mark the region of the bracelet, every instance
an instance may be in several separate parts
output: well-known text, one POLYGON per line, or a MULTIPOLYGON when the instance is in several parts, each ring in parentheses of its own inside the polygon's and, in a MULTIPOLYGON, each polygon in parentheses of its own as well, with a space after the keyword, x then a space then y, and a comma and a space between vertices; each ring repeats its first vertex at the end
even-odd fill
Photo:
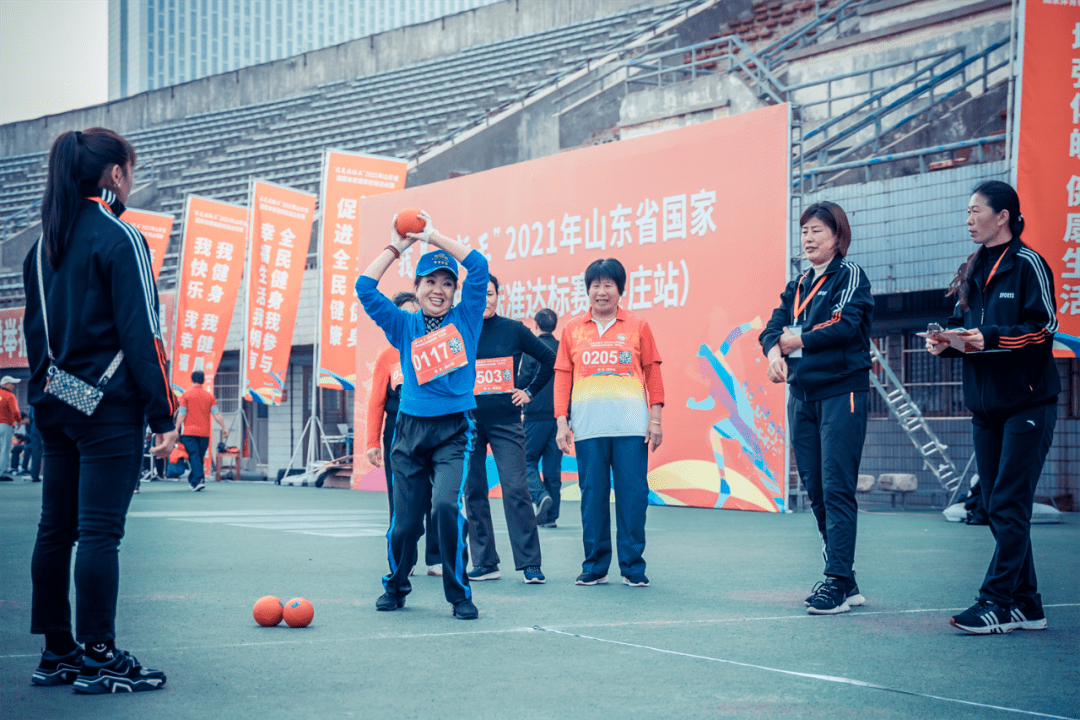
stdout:
POLYGON ((401 253, 397 248, 392 245, 387 245, 385 249, 390 250, 395 257, 395 259, 400 259, 401 253))
POLYGON ((661 425, 661 422, 659 421, 654 420, 650 420, 650 424, 652 424, 661 425))

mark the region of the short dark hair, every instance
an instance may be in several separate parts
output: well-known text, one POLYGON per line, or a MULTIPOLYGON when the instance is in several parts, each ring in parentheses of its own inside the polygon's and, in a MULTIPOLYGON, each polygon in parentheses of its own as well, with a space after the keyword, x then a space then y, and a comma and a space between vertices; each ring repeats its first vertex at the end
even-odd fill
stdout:
POLYGON ((402 291, 397 293, 393 296, 392 301, 399 308, 404 304, 410 302, 416 303, 417 299, 415 293, 406 291, 402 291))
POLYGON ((624 293, 626 278, 626 272, 621 262, 614 258, 602 258, 591 263, 585 271, 585 284, 586 292, 593 282, 600 279, 606 279, 614 282, 620 295, 624 293))
POLYGON ((846 257, 852 238, 851 229, 846 213, 838 204, 828 201, 823 201, 813 204, 806 208, 800 218, 800 228, 812 219, 818 219, 825 223, 837 237, 837 253, 842 257, 846 257))
POLYGON ((203 384, 205 379, 205 374, 201 371, 197 370, 191 373, 191 379, 194 384, 203 384))
POLYGON ((554 311, 545 308, 539 311, 535 317, 535 321, 538 328, 545 333, 552 333, 557 327, 558 317, 554 311))
POLYGON ((494 275, 489 273, 489 283, 494 284, 496 292, 497 294, 500 289, 500 284, 498 280, 494 275))

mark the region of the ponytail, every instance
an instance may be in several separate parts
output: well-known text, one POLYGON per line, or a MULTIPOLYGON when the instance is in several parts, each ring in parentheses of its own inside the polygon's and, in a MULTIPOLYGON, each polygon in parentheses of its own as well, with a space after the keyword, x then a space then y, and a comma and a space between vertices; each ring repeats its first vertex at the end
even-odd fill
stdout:
MULTIPOLYGON (((1000 181, 987 181, 976 187, 972 193, 983 196, 994 213, 1000 213, 1003 209, 1009 212, 1009 229, 1013 239, 1020 239, 1024 226, 1024 220, 1020 210, 1019 198, 1014 188, 1008 184, 1000 181)), ((962 263, 947 290, 946 296, 957 296, 960 309, 966 312, 969 308, 968 296, 969 285, 978 251, 977 249, 962 263)))
POLYGON ((83 198, 95 194, 111 165, 118 165, 127 173, 129 165, 134 165, 137 156, 131 144, 114 132, 103 128, 91 128, 83 132, 69 131, 60 134, 53 143, 48 162, 48 176, 42 204, 43 249, 51 267, 55 268, 59 265, 66 249, 74 222, 83 198))

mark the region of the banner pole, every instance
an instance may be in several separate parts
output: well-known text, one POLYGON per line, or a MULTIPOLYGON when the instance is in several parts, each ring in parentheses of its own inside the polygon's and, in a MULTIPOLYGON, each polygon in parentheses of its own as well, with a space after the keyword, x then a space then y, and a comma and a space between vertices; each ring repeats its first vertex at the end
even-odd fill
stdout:
MULTIPOLYGON (((190 192, 185 198, 181 230, 181 243, 178 255, 178 263, 175 282, 175 289, 176 297, 173 321, 172 345, 169 355, 178 357, 180 319, 180 294, 182 290, 181 284, 185 259, 186 245, 186 237, 190 216, 191 197, 190 192)), ((178 370, 175 363, 170 362, 169 372, 170 376, 170 391, 175 394, 173 387, 178 384, 175 380, 178 370)))
POLYGON ((245 268, 241 290, 243 298, 243 308, 241 316, 243 320, 243 343, 240 355, 241 364, 240 387, 239 385, 241 402, 247 394, 248 375, 248 364, 247 357, 249 353, 250 297, 253 252, 255 204, 255 181, 253 177, 249 181, 247 235, 245 245, 245 268))
MULTIPOLYGON (((317 420, 318 414, 321 362, 321 350, 324 296, 324 289, 322 280, 323 260, 323 242, 326 226, 327 211, 326 204, 327 190, 330 167, 329 151, 324 150, 322 157, 321 183, 318 210, 318 226, 316 234, 316 263, 315 267, 318 291, 312 361, 313 365, 311 417, 317 420)), ((308 462, 310 468, 316 461, 316 453, 318 446, 315 437, 316 428, 313 423, 309 447, 308 462)))

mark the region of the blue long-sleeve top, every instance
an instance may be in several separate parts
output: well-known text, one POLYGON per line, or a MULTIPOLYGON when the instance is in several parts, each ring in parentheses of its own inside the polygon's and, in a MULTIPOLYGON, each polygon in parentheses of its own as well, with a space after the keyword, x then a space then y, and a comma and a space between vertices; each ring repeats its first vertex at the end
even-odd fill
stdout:
POLYGON ((476 403, 474 394, 476 350, 482 329, 489 277, 487 260, 474 249, 461 261, 467 273, 461 285, 461 301, 449 310, 442 327, 452 323, 461 335, 465 346, 468 364, 423 385, 418 384, 414 367, 410 361, 412 342, 426 334, 422 312, 410 313, 395 306, 391 300, 377 290, 377 280, 361 275, 355 285, 357 295, 366 313, 384 332, 388 340, 399 352, 402 359, 401 368, 404 377, 400 397, 399 412, 418 417, 432 417, 476 409, 476 403))

